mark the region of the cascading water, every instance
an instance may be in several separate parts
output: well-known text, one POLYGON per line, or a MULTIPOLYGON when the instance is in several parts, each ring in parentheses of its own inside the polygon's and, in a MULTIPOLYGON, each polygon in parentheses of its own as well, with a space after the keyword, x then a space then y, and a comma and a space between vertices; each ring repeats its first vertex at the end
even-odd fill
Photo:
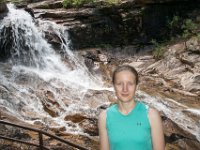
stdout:
MULTIPOLYGON (((0 71, 1 84, 5 87, 5 93, 7 93, 7 97, 2 97, 0 100, 0 107, 5 109, 10 113, 23 120, 29 122, 33 122, 37 120, 42 121, 44 117, 50 120, 55 120, 58 126, 63 125, 67 126, 66 122, 62 119, 73 109, 74 112, 80 109, 84 110, 88 108, 87 104, 81 102, 87 89, 100 89, 103 85, 100 78, 93 76, 84 65, 84 63, 79 60, 72 51, 70 51, 68 46, 69 42, 67 35, 66 29, 63 27, 51 22, 38 20, 33 20, 29 14, 23 10, 15 9, 14 5, 10 4, 8 5, 9 11, 8 16, 3 19, 0 24, 0 41, 2 44, 1 50, 6 54, 6 59, 1 64, 1 73, 0 71), (40 92, 45 89, 53 92, 54 97, 60 108, 54 108, 58 116, 54 117, 50 116, 44 109, 43 104, 44 106, 47 102, 44 98, 40 92), (62 50, 62 57, 44 38, 46 32, 53 31, 61 42, 60 52, 62 50), (76 100, 73 104, 68 107, 64 104, 63 99, 76 100), (62 61, 64 57, 65 61, 62 61)), ((51 108, 55 107, 53 105, 49 104, 51 108)), ((70 128, 73 132, 77 130, 70 128)))

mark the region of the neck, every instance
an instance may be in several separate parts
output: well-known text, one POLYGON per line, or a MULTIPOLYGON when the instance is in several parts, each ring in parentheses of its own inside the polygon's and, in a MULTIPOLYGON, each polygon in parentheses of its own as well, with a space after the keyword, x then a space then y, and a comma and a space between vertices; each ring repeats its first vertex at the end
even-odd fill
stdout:
POLYGON ((118 107, 120 112, 126 115, 127 114, 132 111, 133 107, 134 108, 136 104, 137 103, 133 100, 130 101, 125 103, 120 101, 118 103, 118 107))

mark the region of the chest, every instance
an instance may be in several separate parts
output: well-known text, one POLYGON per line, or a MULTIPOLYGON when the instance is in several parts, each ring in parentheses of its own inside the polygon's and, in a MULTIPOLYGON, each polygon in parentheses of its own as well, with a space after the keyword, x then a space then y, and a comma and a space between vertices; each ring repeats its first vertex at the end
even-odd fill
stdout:
POLYGON ((138 117, 132 117, 127 118, 115 118, 110 121, 109 124, 107 131, 108 131, 108 135, 110 142, 115 143, 123 142, 127 143, 132 142, 130 143, 143 144, 151 138, 150 130, 150 126, 148 120, 138 117))

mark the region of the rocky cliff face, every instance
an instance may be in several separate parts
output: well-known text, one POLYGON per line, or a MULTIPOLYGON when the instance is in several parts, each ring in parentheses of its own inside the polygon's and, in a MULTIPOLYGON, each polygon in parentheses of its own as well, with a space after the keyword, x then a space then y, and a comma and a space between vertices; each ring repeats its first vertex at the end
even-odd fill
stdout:
MULTIPOLYGON (((29 5, 30 8, 33 8, 36 16, 42 18, 48 19, 64 25, 68 27, 73 47, 76 49, 108 45, 116 45, 120 46, 134 44, 142 44, 140 45, 148 44, 152 39, 161 40, 165 40, 170 38, 170 32, 169 23, 174 16, 187 17, 191 14, 190 13, 196 9, 200 8, 200 5, 198 1, 193 1, 193 2, 185 0, 175 1, 165 0, 167 1, 154 1, 124 0, 119 4, 109 7, 105 5, 100 7, 98 5, 92 4, 84 5, 83 7, 74 9, 75 8, 63 9, 62 6, 61 1, 45 1, 29 5)), ((181 30, 176 33, 181 32, 181 30)))

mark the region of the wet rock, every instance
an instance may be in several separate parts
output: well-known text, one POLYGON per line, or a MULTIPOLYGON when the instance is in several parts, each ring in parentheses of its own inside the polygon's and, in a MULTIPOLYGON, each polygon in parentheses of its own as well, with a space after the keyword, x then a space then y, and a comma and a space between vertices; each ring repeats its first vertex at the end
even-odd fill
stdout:
POLYGON ((97 109, 99 106, 100 105, 102 104, 113 100, 112 98, 114 97, 114 93, 112 91, 104 90, 88 90, 87 93, 86 92, 83 100, 87 103, 87 104, 90 108, 97 109))
POLYGON ((64 126, 60 127, 50 127, 49 129, 55 133, 57 133, 61 132, 66 131, 66 127, 64 126))
POLYGON ((62 101, 65 105, 67 107, 72 104, 74 103, 74 101, 70 99, 64 97, 62 100, 62 101))
POLYGON ((58 109, 57 111, 55 108, 50 108, 52 107, 43 103, 44 110, 51 116, 54 117, 58 117, 59 115, 58 109))
POLYGON ((54 105, 60 106, 59 105, 59 104, 56 100, 54 96, 53 92, 47 90, 46 92, 45 90, 45 95, 48 101, 54 105))
POLYGON ((7 21, 7 22, 4 28, 2 30, 1 28, 0 35, 0 36, 4 38, 0 38, 0 43, 3 43, 0 46, 0 54, 1 62, 6 60, 11 57, 12 49, 13 42, 12 39, 12 33, 13 35, 12 29, 10 25, 10 21, 7 21))
POLYGON ((7 87, 3 85, 0 84, 0 98, 3 99, 7 99, 9 97, 10 93, 7 87))
POLYGON ((28 12, 34 19, 34 16, 35 18, 34 13, 33 9, 27 7, 23 9, 28 12))
POLYGON ((5 2, 0 2, 0 20, 4 18, 7 14, 8 13, 8 9, 5 2))
POLYGON ((96 118, 89 118, 87 119, 86 119, 79 123, 80 127, 82 128, 84 132, 89 134, 91 136, 98 136, 98 124, 97 126, 98 122, 96 118))
POLYGON ((54 117, 58 117, 59 115, 60 110, 59 105, 54 99, 51 98, 53 97, 45 97, 47 96, 43 97, 42 95, 39 96, 42 98, 41 101, 45 111, 51 116, 54 117))
POLYGON ((64 40, 65 42, 65 40, 58 36, 53 30, 54 29, 50 29, 49 27, 49 29, 45 31, 45 37, 48 41, 49 43, 53 45, 55 49, 61 49, 61 47, 64 40))
POLYGON ((111 77, 113 68, 113 64, 111 63, 111 59, 112 59, 109 55, 103 52, 103 49, 99 48, 93 48, 89 49, 81 49, 79 52, 80 55, 83 56, 85 64, 90 72, 93 74, 97 74, 101 76, 102 76, 104 82, 106 82, 103 84, 110 86, 111 82, 111 77))
POLYGON ((43 125, 45 124, 40 121, 34 121, 34 125, 43 126, 45 126, 43 125))
POLYGON ((36 120, 44 117, 44 115, 37 112, 33 110, 26 106, 22 106, 24 107, 20 109, 22 110, 19 111, 22 116, 26 119, 31 120, 36 120))
POLYGON ((78 123, 86 119, 87 119, 87 117, 80 114, 76 114, 72 115, 68 115, 63 119, 67 121, 72 121, 74 123, 78 123))

